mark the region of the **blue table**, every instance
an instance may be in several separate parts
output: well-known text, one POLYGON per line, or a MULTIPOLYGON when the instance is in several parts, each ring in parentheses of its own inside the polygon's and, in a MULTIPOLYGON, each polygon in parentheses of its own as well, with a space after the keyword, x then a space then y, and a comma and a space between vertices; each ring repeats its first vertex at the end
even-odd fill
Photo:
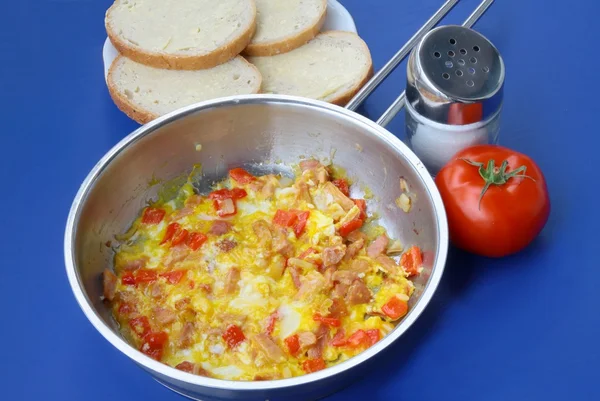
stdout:
MULTIPOLYGON (((353 386, 329 398, 333 400, 359 399, 378 400, 600 400, 600 373, 600 264, 595 254, 599 249, 598 150, 600 133, 593 119, 599 116, 600 50, 600 3, 594 0, 562 1, 506 0, 497 2, 475 27, 495 43, 505 58, 507 74, 501 143, 532 156, 545 172, 552 198, 552 212, 545 230, 532 246, 516 256, 493 261, 452 250, 443 282, 426 312, 381 361, 381 366, 353 386)), ((105 36, 103 18, 111 0, 22 0, 3 3, 0 30, 0 91, 2 102, 2 153, 0 175, 3 186, 0 221, 2 322, 0 331, 2 399, 7 400, 178 401, 183 399, 160 386, 108 343, 90 325, 71 295, 63 265, 63 232, 68 210, 80 183, 99 158, 120 139, 138 127, 115 108, 107 93, 102 72, 101 49, 105 36)), ((354 16, 360 33, 371 48, 376 68, 380 67, 440 5, 443 0, 345 0, 345 4, 354 16)), ((402 65, 366 103, 363 112, 376 119, 403 88, 405 69, 402 65)), ((461 23, 476 5, 478 0, 464 0, 451 13, 444 23, 461 23)), ((404 119, 400 116, 388 128, 402 138, 404 119)))

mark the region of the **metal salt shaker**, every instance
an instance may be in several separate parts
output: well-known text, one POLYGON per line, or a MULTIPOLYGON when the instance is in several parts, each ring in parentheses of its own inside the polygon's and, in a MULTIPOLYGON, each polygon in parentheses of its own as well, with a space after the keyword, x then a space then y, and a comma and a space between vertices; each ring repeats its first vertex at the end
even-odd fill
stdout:
POLYGON ((407 140, 409 145, 433 175, 459 151, 469 146, 477 144, 496 143, 498 139, 500 117, 502 106, 505 67, 499 52, 489 40, 474 30, 460 26, 449 25, 437 28, 429 32, 411 52, 407 68, 406 105, 405 116, 407 140))

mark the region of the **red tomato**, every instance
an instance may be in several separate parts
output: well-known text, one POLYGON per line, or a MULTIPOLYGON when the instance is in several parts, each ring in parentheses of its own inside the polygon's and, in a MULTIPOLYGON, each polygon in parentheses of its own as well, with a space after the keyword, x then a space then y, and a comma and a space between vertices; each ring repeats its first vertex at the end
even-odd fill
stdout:
POLYGON ((422 267, 423 263, 421 251, 417 246, 413 246, 401 255, 400 264, 404 269, 410 276, 419 274, 419 268, 422 267))
POLYGON ((276 311, 271 314, 267 320, 266 335, 271 335, 272 334, 275 327, 275 325, 279 317, 277 311, 276 311))
POLYGON ((160 361, 162 358, 163 351, 165 343, 168 341, 168 334, 164 332, 152 332, 147 334, 144 338, 144 342, 140 348, 141 351, 152 358, 160 361))
POLYGON ((121 280, 123 285, 135 285, 135 278, 132 272, 128 271, 127 271, 123 273, 121 280))
POLYGON ((241 168, 235 168, 229 171, 229 173, 230 177, 238 183, 241 184, 246 184, 252 182, 257 179, 255 177, 245 170, 241 168))
POLYGON ((152 348, 159 349, 157 348, 162 348, 168 340, 168 334, 165 332, 149 332, 144 338, 145 342, 152 348))
POLYGON ((347 345, 353 348, 365 347, 369 347, 371 344, 371 338, 364 330, 360 329, 347 338, 347 345))
POLYGON ((366 330, 366 333, 370 340, 370 345, 373 345, 377 343, 381 338, 379 329, 369 329, 371 330, 366 330))
POLYGON ((168 272, 162 273, 159 276, 164 278, 171 284, 175 284, 179 283, 187 271, 185 270, 176 270, 168 272))
POLYGON ((234 200, 241 199, 247 196, 247 192, 241 188, 236 188, 230 189, 225 188, 213 191, 209 195, 209 199, 213 200, 217 200, 234 199, 234 200))
POLYGON ((147 283, 155 281, 157 279, 157 275, 156 271, 152 270, 144 269, 140 269, 136 271, 135 276, 135 284, 147 283))
POLYGON ((546 224, 550 211, 550 201, 544 176, 535 162, 527 156, 509 149, 494 145, 478 145, 464 150, 455 155, 453 159, 441 169, 435 180, 443 200, 447 213, 451 240, 458 247, 476 254, 489 257, 500 257, 515 253, 523 249, 536 237, 546 224))
POLYGON ((180 228, 174 234, 171 240, 171 244, 174 246, 178 245, 185 242, 187 239, 189 233, 188 230, 180 228))
POLYGON ((199 249, 207 240, 208 238, 205 234, 197 232, 194 232, 189 235, 188 239, 187 244, 189 248, 195 251, 199 249))
POLYGON ((336 179, 331 182, 346 196, 349 196, 349 185, 346 179, 336 179))
POLYGON ((321 358, 318 358, 314 359, 309 359, 305 360, 302 364, 302 369, 307 373, 312 373, 321 370, 325 369, 326 367, 325 361, 321 358))
POLYGON ((396 320, 404 316, 408 311, 408 306, 407 302, 400 299, 396 296, 392 296, 390 300, 382 307, 382 312, 392 319, 396 320))
POLYGON ((138 335, 139 337, 144 338, 151 330, 150 324, 146 316, 142 316, 140 317, 134 318, 129 321, 129 325, 132 331, 138 335))
POLYGON ((448 124, 453 125, 462 125, 474 123, 482 120, 483 113, 482 104, 480 103, 468 104, 454 103, 450 105, 448 117, 448 124))
POLYGON ((237 345, 245 340, 245 337, 240 327, 236 325, 229 325, 226 330, 222 337, 229 347, 231 349, 235 348, 237 345))
POLYGON ((304 232, 310 213, 309 211, 301 211, 293 210, 297 217, 297 221, 293 224, 293 229, 295 233, 296 237, 300 237, 304 232))
POLYGON ((295 213, 291 211, 277 210, 275 214, 273 219, 273 223, 283 227, 290 227, 294 225, 298 217, 295 213))
POLYGON ((362 227, 364 221, 360 218, 356 218, 351 221, 343 224, 342 225, 339 230, 338 229, 340 235, 344 237, 351 233, 352 232, 362 227))
POLYGON ((360 209, 361 213, 359 216, 360 219, 364 220, 367 218, 366 207, 366 201, 363 199, 352 199, 352 200, 359 209, 360 209))
POLYGON ((148 207, 144 211, 142 218, 142 224, 155 225, 161 222, 164 217, 166 213, 163 209, 148 207))
POLYGON ((288 337, 284 339, 284 341, 287 347, 289 352, 292 356, 296 356, 300 348, 299 338, 297 334, 288 337))
POLYGON ((160 244, 163 244, 171 240, 176 232, 180 230, 180 228, 181 228, 179 224, 174 222, 175 223, 170 223, 167 227, 164 238, 163 239, 160 244))
POLYGON ((347 345, 347 341, 345 338, 345 333, 344 329, 339 329, 334 336, 331 341, 331 345, 338 347, 347 345))
POLYGON ((331 317, 324 317, 319 314, 315 314, 313 317, 313 320, 320 322, 328 326, 333 327, 338 327, 342 324, 341 323, 340 319, 331 317))

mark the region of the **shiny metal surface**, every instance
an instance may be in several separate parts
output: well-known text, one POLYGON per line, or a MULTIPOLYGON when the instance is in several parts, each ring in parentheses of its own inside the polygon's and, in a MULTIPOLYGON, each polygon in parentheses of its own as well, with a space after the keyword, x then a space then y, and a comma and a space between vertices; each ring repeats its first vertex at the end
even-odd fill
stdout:
MULTIPOLYGON (((401 337, 427 306, 442 276, 448 249, 448 231, 445 211, 435 184, 420 160, 400 141, 386 130, 358 114, 326 103, 293 97, 269 95, 250 95, 204 102, 175 111, 140 128, 122 140, 97 163, 81 186, 73 202, 66 226, 64 248, 67 275, 75 297, 88 319, 109 342, 166 386, 184 395, 200 400, 310 400, 325 396, 349 384, 371 367, 375 356, 401 337), (169 180, 189 172, 194 163, 202 163, 204 179, 210 181, 224 177, 233 166, 245 166, 256 171, 282 169, 282 163, 297 163, 301 158, 312 156, 332 162, 346 169, 352 179, 369 187, 377 197, 369 201, 369 208, 380 213, 382 222, 392 237, 398 237, 403 243, 419 245, 426 254, 423 273, 415 281, 416 288, 409 312, 390 335, 354 358, 322 371, 300 377, 274 381, 246 382, 211 379, 182 372, 149 358, 132 347, 121 336, 109 310, 101 300, 101 271, 112 264, 112 251, 103 244, 128 227, 146 201, 156 195, 159 186, 147 186, 150 179, 169 180), (406 213, 394 206, 394 199, 400 195, 399 177, 405 177, 415 198, 412 210, 406 213), (197 144, 202 144, 202 150, 197 152, 197 144)), ((359 186, 354 186, 353 195, 360 196, 359 186)))
MULTIPOLYGON (((376 122, 379 125, 386 127, 389 123, 405 105, 406 91, 403 91, 400 95, 388 108, 380 117, 376 122)), ((471 28, 487 10, 493 4, 494 0, 483 0, 473 12, 465 21, 462 26, 467 28, 471 28)))
POLYGON ((407 76, 406 99, 419 114, 430 120, 444 124, 448 124, 456 105, 476 105, 481 111, 479 122, 486 120, 500 109, 502 102, 505 71, 502 59, 498 51, 490 41, 479 33, 466 27, 448 25, 431 30, 412 51, 407 64, 407 76))
POLYGON ((381 70, 376 73, 359 91, 350 101, 346 106, 349 110, 356 110, 361 104, 397 66, 401 62, 402 62, 411 50, 424 36, 430 30, 455 6, 458 0, 447 0, 436 12, 404 45, 384 66, 381 70))

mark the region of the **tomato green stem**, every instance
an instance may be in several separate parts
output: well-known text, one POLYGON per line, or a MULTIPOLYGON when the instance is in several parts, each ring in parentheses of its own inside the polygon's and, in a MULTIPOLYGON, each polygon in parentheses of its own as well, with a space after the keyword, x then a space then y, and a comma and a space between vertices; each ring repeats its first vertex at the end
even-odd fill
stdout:
POLYGON ((495 162, 492 158, 487 162, 487 167, 482 162, 476 162, 463 158, 462 160, 471 165, 479 168, 479 173, 485 183, 479 198, 478 208, 480 209, 481 201, 484 195, 491 185, 500 186, 506 184, 509 179, 514 178, 528 178, 534 181, 534 179, 526 174, 527 167, 523 165, 509 172, 506 171, 508 167, 508 161, 504 160, 499 168, 495 166, 495 162))

